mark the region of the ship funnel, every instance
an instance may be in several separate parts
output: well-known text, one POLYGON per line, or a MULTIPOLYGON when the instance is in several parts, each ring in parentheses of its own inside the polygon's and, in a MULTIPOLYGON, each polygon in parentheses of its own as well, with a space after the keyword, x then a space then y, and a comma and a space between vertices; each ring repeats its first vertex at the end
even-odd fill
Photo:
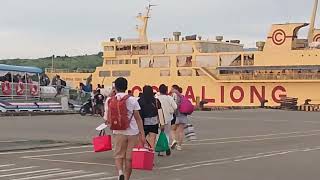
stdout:
POLYGON ((263 51, 265 44, 265 42, 261 41, 257 42, 256 41, 256 46, 258 49, 258 51, 263 51))
POLYGON ((313 11, 311 19, 309 32, 308 35, 308 41, 310 44, 313 40, 314 33, 315 29, 315 22, 317 13, 318 5, 318 0, 315 0, 314 8, 313 11))
POLYGON ((219 42, 222 42, 223 38, 223 36, 216 36, 216 40, 219 42))
POLYGON ((179 41, 180 40, 181 32, 173 32, 174 39, 175 41, 179 41))

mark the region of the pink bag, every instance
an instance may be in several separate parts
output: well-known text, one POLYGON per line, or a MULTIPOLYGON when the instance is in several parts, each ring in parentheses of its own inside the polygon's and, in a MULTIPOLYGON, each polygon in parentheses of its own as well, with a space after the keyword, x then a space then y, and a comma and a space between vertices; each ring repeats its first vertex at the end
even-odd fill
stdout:
POLYGON ((101 152, 113 150, 112 149, 111 135, 105 135, 105 131, 103 130, 102 130, 99 135, 99 136, 93 138, 94 153, 95 152, 101 152))
POLYGON ((191 103, 189 99, 188 99, 184 96, 180 96, 181 100, 179 107, 179 112, 183 114, 190 115, 194 112, 194 107, 192 103, 191 103))
POLYGON ((151 171, 153 169, 154 161, 154 153, 151 149, 142 147, 137 147, 133 149, 132 154, 132 169, 145 170, 151 171))

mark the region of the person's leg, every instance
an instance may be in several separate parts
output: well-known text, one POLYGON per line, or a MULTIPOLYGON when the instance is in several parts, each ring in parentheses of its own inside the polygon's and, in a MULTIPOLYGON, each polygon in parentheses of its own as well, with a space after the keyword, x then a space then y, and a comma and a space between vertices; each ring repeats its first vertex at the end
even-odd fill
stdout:
POLYGON ((177 129, 177 125, 175 124, 174 123, 171 127, 171 137, 172 141, 171 139, 172 144, 171 145, 171 149, 175 149, 175 147, 177 143, 177 135, 176 137, 177 129))
POLYGON ((182 145, 183 144, 184 136, 184 130, 185 124, 179 124, 177 128, 177 134, 178 146, 180 150, 182 145))
POLYGON ((127 144, 128 146, 128 140, 126 136, 122 135, 115 135, 114 137, 115 147, 114 154, 116 169, 119 176, 119 179, 123 179, 124 171, 123 167, 126 154, 127 144))
POLYGON ((136 136, 128 136, 128 143, 126 152, 125 169, 125 180, 129 180, 131 176, 132 172, 132 149, 136 146, 138 145, 138 135, 134 135, 136 136))
POLYGON ((168 142, 169 146, 170 144, 170 138, 171 128, 171 124, 165 124, 164 128, 164 132, 166 135, 168 142))
POLYGON ((150 139, 149 137, 149 141, 151 148, 151 149, 155 150, 155 147, 157 134, 156 134, 152 132, 150 132, 149 135, 150 139))

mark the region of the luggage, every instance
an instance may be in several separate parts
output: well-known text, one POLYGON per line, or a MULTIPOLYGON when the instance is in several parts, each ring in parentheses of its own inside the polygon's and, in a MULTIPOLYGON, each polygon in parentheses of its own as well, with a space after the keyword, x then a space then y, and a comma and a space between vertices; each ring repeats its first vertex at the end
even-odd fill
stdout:
POLYGON ((154 162, 154 152, 149 148, 141 147, 137 147, 133 149, 132 154, 132 169, 142 170, 146 170, 149 171, 153 170, 154 162))
POLYGON ((190 100, 184 96, 181 96, 181 101, 179 105, 179 112, 183 114, 190 115, 193 113, 194 109, 194 107, 190 100))
POLYGON ((112 150, 112 148, 111 135, 106 135, 104 130, 100 131, 100 132, 99 136, 93 138, 94 153, 95 152, 103 152, 112 150))
POLYGON ((194 126, 191 124, 186 124, 184 130, 186 140, 190 141, 195 140, 197 139, 196 132, 195 134, 194 126))
POLYGON ((168 141, 166 136, 164 132, 161 132, 158 139, 155 149, 156 152, 165 152, 170 149, 168 141))

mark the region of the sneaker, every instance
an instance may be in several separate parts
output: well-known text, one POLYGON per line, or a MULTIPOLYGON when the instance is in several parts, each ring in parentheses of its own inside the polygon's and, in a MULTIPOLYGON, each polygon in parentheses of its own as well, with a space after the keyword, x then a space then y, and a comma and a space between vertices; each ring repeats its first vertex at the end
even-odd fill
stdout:
POLYGON ((166 152, 166 155, 169 156, 171 155, 171 150, 169 148, 166 152))
POLYGON ((182 146, 177 145, 176 149, 179 151, 182 151, 182 146))
POLYGON ((125 179, 124 175, 120 175, 118 179, 119 180, 125 180, 125 179))
POLYGON ((171 148, 172 150, 176 148, 177 144, 178 143, 174 140, 172 143, 171 148))

